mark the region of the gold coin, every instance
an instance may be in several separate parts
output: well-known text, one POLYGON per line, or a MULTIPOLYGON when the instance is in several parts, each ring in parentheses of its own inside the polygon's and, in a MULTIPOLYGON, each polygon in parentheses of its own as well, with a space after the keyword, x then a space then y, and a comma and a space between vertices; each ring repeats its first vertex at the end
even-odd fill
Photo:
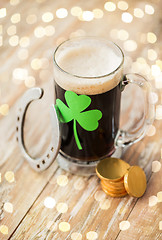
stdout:
POLYGON ((116 182, 121 181, 124 175, 130 167, 130 165, 122 160, 117 158, 107 158, 99 162, 96 168, 96 172, 99 178, 105 180, 110 180, 114 182, 116 182))
POLYGON ((118 189, 125 188, 124 185, 124 181, 118 182, 113 182, 109 181, 101 180, 103 184, 115 189, 118 189))
POLYGON ((128 193, 126 191, 122 193, 118 194, 116 193, 112 193, 108 191, 108 190, 103 188, 103 191, 108 195, 112 197, 122 197, 127 195, 128 193))
POLYGON ((127 191, 129 195, 133 196, 134 197, 141 197, 144 193, 145 192, 147 183, 146 182, 146 176, 143 170, 138 166, 132 166, 125 175, 124 178, 124 184, 127 191))
POLYGON ((126 192, 126 189, 125 188, 118 190, 116 190, 109 188, 106 187, 101 184, 102 189, 104 189, 109 192, 113 194, 121 194, 126 192))
POLYGON ((114 188, 114 187, 110 185, 105 185, 107 184, 103 183, 103 181, 101 181, 101 185, 106 189, 108 189, 113 192, 114 190, 114 192, 118 192, 125 191, 124 183, 122 187, 118 188, 114 188))
POLYGON ((113 191, 108 188, 103 188, 105 187, 101 186, 103 190, 111 194, 118 195, 123 194, 128 192, 124 189, 123 189, 120 191, 113 191))

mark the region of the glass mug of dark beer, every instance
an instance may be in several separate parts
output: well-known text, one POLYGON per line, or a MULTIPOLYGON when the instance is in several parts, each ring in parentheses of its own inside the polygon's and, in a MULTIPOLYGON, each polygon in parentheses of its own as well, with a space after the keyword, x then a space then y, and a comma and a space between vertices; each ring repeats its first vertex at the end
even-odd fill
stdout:
POLYGON ((96 164, 104 158, 112 155, 118 147, 125 147, 140 140, 144 136, 148 126, 153 122, 154 113, 153 108, 149 100, 150 94, 150 84, 142 76, 135 74, 124 74, 123 70, 124 56, 122 50, 114 43, 104 39, 89 37, 81 37, 68 40, 59 45, 54 53, 54 74, 55 102, 51 108, 51 115, 53 130, 51 143, 47 151, 41 158, 33 159, 28 153, 25 147, 23 135, 23 128, 26 110, 32 100, 41 98, 43 94, 43 90, 39 88, 31 89, 27 91, 22 99, 19 113, 17 119, 17 139, 20 145, 23 154, 33 168, 38 171, 46 169, 53 161, 57 157, 58 164, 64 169, 76 174, 88 175, 93 174, 96 164), (119 127, 121 93, 126 85, 132 83, 139 86, 143 91, 145 101, 143 122, 138 130, 131 132, 122 131, 119 127))

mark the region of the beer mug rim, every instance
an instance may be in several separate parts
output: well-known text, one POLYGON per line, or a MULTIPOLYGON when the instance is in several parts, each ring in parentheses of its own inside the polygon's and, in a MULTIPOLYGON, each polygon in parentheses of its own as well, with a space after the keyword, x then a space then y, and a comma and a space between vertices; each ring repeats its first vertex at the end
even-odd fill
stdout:
POLYGON ((123 66, 124 60, 124 54, 122 50, 117 44, 112 41, 108 40, 104 38, 98 37, 85 36, 83 37, 76 37, 69 39, 68 39, 64 41, 56 47, 56 48, 54 52, 53 58, 55 66, 62 72, 69 75, 73 77, 87 79, 93 79, 104 78, 110 76, 114 74, 123 66), (112 48, 115 47, 120 52, 121 56, 121 61, 118 67, 113 71, 109 73, 103 75, 95 76, 83 76, 72 74, 68 72, 61 68, 57 62, 57 54, 59 49, 64 46, 64 44, 76 41, 82 40, 86 39, 85 40, 91 39, 98 40, 98 41, 103 42, 103 41, 108 44, 112 46, 112 48))

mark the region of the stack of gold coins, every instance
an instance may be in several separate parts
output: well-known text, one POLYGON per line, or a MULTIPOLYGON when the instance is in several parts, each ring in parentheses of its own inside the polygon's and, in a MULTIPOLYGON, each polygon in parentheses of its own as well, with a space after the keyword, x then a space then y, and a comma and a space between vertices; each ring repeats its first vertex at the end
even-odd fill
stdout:
POLYGON ((104 192, 109 195, 113 197, 122 197, 128 194, 135 197, 141 197, 144 193, 146 189, 146 177, 143 171, 140 167, 136 166, 131 167, 129 164, 120 159, 116 158, 106 158, 98 163, 96 170, 97 175, 101 180, 101 186, 104 192))

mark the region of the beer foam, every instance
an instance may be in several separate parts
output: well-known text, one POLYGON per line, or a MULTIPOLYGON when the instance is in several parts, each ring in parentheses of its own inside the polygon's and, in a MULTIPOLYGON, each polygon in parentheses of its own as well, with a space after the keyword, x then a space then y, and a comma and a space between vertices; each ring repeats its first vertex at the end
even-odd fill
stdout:
POLYGON ((80 41, 77 41, 70 45, 64 46, 63 45, 68 43, 68 41, 63 44, 61 50, 57 52, 55 56, 56 62, 59 67, 55 66, 54 69, 55 80, 59 86, 66 90, 70 90, 75 92, 79 94, 83 94, 92 95, 102 93, 112 89, 117 86, 121 79, 122 75, 122 67, 119 68, 123 60, 123 56, 122 53, 118 47, 112 43, 102 40, 103 41, 89 38, 85 39, 84 38, 80 41))

